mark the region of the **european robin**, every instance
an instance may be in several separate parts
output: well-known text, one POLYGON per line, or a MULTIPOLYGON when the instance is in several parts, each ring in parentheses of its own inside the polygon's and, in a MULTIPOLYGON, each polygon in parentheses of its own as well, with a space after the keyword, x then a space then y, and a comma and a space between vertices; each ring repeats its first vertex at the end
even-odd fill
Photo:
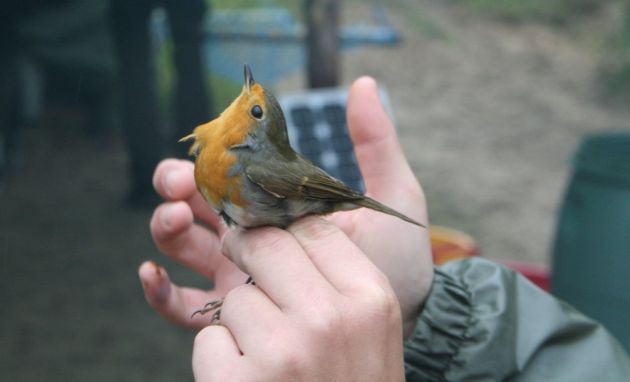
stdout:
POLYGON ((292 149, 289 142, 285 118, 278 102, 270 92, 255 82, 249 66, 244 66, 244 85, 240 94, 218 118, 195 128, 192 134, 182 138, 180 142, 194 140, 189 152, 196 157, 194 175, 197 187, 202 195, 223 218, 228 226, 234 224, 246 228, 268 225, 284 228, 301 217, 311 214, 319 215, 365 207, 391 215, 422 227, 422 224, 352 189, 339 180, 334 178, 292 149))
MULTIPOLYGON (((285 118, 278 102, 270 92, 255 82, 249 66, 244 66, 244 85, 240 94, 218 118, 195 128, 192 134, 182 138, 180 142, 194 140, 189 152, 196 157, 194 175, 197 188, 210 205, 221 215, 228 226, 235 225, 247 228, 269 225, 284 228, 301 217, 311 214, 325 214, 365 207, 388 214, 422 227, 422 224, 352 189, 339 180, 334 178, 292 149, 289 142, 285 118)), ((219 323, 222 300, 211 302, 193 314, 214 311, 212 322, 219 323)), ((246 283, 254 283, 250 277, 246 283)))

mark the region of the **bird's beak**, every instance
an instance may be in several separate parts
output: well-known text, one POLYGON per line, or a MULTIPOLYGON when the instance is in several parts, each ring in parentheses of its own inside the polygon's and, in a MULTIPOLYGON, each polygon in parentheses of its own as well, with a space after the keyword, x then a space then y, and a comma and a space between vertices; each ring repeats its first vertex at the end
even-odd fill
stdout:
POLYGON ((255 83, 255 81, 252 74, 251 69, 246 63, 244 66, 244 88, 249 92, 251 88, 255 83))

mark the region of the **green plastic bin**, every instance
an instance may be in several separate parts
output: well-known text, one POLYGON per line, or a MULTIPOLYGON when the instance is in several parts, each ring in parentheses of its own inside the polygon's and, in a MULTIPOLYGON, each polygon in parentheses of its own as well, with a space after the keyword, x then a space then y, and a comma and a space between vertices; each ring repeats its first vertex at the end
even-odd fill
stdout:
POLYGON ((630 351, 630 131, 585 136, 575 156, 573 172, 559 216, 558 227, 553 253, 552 293, 567 301, 589 316, 604 324, 620 341, 626 349, 630 351))

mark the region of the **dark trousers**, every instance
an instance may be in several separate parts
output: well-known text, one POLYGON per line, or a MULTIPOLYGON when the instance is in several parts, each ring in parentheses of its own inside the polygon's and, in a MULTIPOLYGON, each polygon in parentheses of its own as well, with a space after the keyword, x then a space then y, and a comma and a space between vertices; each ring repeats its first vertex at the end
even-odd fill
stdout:
MULTIPOLYGON (((175 128, 169 130, 173 134, 167 138, 170 147, 175 147, 177 139, 190 133, 194 127, 210 119, 210 103, 203 73, 201 53, 202 33, 202 23, 205 12, 204 0, 111 0, 110 14, 117 56, 119 75, 122 93, 122 114, 123 128, 129 152, 133 191, 138 192, 150 191, 152 174, 156 165, 165 153, 160 139, 156 85, 150 37, 148 31, 149 16, 154 7, 163 6, 167 13, 174 46, 174 61, 176 73, 176 83, 174 96, 175 128)), ((186 148, 181 144, 176 152, 176 156, 185 157, 186 148)))

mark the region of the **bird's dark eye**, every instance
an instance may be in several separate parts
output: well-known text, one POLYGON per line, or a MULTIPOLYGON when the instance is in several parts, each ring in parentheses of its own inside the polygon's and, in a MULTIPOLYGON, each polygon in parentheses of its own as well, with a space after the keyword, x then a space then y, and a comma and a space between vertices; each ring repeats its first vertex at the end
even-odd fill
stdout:
POLYGON ((258 105, 254 105, 251 110, 251 114, 253 117, 257 119, 261 119, 263 115, 263 111, 261 107, 258 105))

